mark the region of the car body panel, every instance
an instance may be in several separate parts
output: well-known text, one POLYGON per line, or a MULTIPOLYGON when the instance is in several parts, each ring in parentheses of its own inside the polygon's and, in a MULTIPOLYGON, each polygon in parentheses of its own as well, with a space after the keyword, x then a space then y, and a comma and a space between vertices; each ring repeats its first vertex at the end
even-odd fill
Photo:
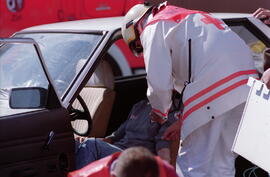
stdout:
POLYGON ((39 30, 48 31, 89 31, 93 30, 100 31, 111 31, 116 29, 121 28, 123 17, 110 17, 106 18, 98 18, 94 19, 80 20, 64 22, 54 23, 36 26, 24 29, 23 32, 32 31, 41 31, 39 30))
POLYGON ((213 15, 217 18, 224 19, 230 19, 241 18, 245 18, 252 17, 252 14, 244 13, 210 13, 213 15))
POLYGON ((269 38, 270 38, 269 35, 270 37, 270 30, 269 26, 266 25, 261 21, 253 17, 249 17, 248 19, 258 28, 269 38))
POLYGON ((0 37, 7 37, 19 30, 32 26, 50 23, 75 20, 82 19, 99 18, 103 17, 122 16, 134 5, 142 2, 139 0, 119 0, 115 1, 107 0, 89 0, 85 1, 71 0, 56 0, 38 1, 14 0, 6 0, 0 2, 0 13, 2 14, 0 17, 0 37))

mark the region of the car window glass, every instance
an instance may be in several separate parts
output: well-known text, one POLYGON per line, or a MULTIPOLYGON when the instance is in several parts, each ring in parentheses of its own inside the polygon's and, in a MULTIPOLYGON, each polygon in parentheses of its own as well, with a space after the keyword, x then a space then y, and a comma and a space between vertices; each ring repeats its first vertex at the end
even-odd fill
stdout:
MULTIPOLYGON (((34 46, 31 44, 5 44, 0 49, 0 116, 10 115, 11 114, 25 112, 32 110, 34 110, 30 108, 32 103, 28 101, 22 101, 22 105, 30 109, 11 109, 9 105, 10 99, 10 94, 12 89, 17 88, 39 88, 44 90, 48 90, 49 83, 47 79, 39 59, 39 57, 34 46)), ((28 90, 28 96, 25 98, 29 98, 31 94, 30 90, 28 90)), ((33 97, 34 101, 38 99, 33 97)))
POLYGON ((241 26, 230 26, 230 28, 240 36, 245 42, 249 47, 251 50, 252 54, 255 64, 255 66, 259 72, 263 73, 263 53, 266 48, 266 45, 260 40, 244 26, 240 25, 241 26))
POLYGON ((103 35, 97 34, 93 34, 71 33, 29 33, 25 34, 19 34, 15 37, 22 37, 33 38, 39 45, 46 64, 49 72, 54 82, 56 91, 61 98, 64 93, 71 83, 75 77, 79 72, 83 65, 78 64, 78 62, 83 60, 87 60, 97 46, 103 35))
POLYGON ((119 39, 112 44, 103 58, 108 61, 112 68, 114 76, 117 78, 121 78, 127 76, 137 75, 140 74, 144 74, 145 72, 144 62, 143 57, 136 57, 131 51, 128 46, 124 41, 123 39, 119 39))

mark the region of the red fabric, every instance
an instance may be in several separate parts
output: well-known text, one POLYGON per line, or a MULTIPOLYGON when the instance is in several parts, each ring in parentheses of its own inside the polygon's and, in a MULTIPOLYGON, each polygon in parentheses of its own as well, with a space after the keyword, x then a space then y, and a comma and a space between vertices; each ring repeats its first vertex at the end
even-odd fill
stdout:
POLYGON ((118 158, 121 152, 116 152, 114 154, 96 161, 91 163, 88 165, 80 169, 69 173, 68 176, 69 177, 110 177, 110 166, 113 161, 118 158))
POLYGON ((224 23, 220 20, 212 17, 206 12, 195 10, 191 10, 174 6, 169 5, 166 5, 162 6, 158 9, 153 9, 153 19, 145 25, 141 31, 143 31, 147 26, 155 23, 162 20, 175 21, 173 22, 179 23, 189 15, 198 13, 204 16, 204 17, 201 21, 206 24, 211 24, 215 25, 218 29, 223 30, 225 29, 223 25, 224 23))
POLYGON ((227 83, 236 78, 244 75, 257 74, 257 71, 255 70, 243 70, 245 71, 240 71, 232 74, 222 79, 206 88, 194 95, 184 102, 184 106, 186 106, 188 105, 195 100, 210 92, 211 91, 216 88, 222 86, 222 85, 227 83))
MULTIPOLYGON (((116 152, 114 154, 104 158, 91 163, 88 165, 80 169, 69 173, 68 176, 69 177, 110 177, 110 167, 113 161, 118 158, 121 153, 122 152, 116 152)), ((158 157, 156 157, 157 163, 158 161, 160 177, 178 177, 176 173, 174 168, 169 164, 158 157)))
POLYGON ((132 69, 139 68, 143 68, 144 66, 144 62, 143 57, 137 57, 134 55, 133 54, 126 43, 125 43, 123 39, 121 39, 115 42, 115 43, 119 48, 124 55, 127 60, 127 61, 129 65, 132 69))
MULTIPOLYGON (((237 88, 242 85, 244 85, 247 83, 247 79, 246 79, 239 81, 227 87, 213 95, 202 101, 194 106, 184 113, 182 120, 184 120, 193 112, 199 109, 203 106, 216 99, 224 95, 232 90, 237 88)), ((257 74, 257 71, 255 70, 248 70, 244 71, 241 71, 233 74, 219 81, 205 89, 195 95, 189 99, 184 103, 185 106, 212 90, 217 87, 228 82, 233 79, 242 75, 251 74, 257 74)))
POLYGON ((168 116, 168 112, 170 111, 165 112, 167 113, 164 113, 157 109, 152 108, 153 111, 157 113, 162 115, 163 117, 167 117, 168 116))
POLYGON ((212 17, 207 14, 201 14, 206 18, 204 18, 200 20, 206 24, 214 24, 217 28, 221 30, 225 30, 225 27, 222 25, 224 24, 221 20, 217 19, 216 19, 212 17))
POLYGON ((246 84, 248 80, 249 79, 245 79, 240 81, 239 81, 220 91, 206 99, 197 104, 184 113, 183 118, 182 116, 182 120, 185 120, 190 114, 199 109, 203 106, 223 95, 224 95, 234 89, 238 88, 238 87, 246 84))
POLYGON ((160 173, 159 177, 178 177, 178 175, 177 175, 175 170, 174 167, 173 167, 168 163, 161 159, 157 156, 156 158, 159 168, 159 175, 160 173))
MULTIPOLYGON (((174 6, 168 5, 163 7, 162 7, 154 12, 155 13, 152 20, 146 25, 145 24, 144 28, 149 25, 153 24, 161 20, 166 20, 173 21, 178 23, 180 22, 189 15, 192 14, 199 13, 203 14, 207 14, 206 12, 195 10, 190 10, 174 6), (157 11, 159 12, 156 12, 157 11)), ((209 19, 207 22, 210 21, 209 19)))

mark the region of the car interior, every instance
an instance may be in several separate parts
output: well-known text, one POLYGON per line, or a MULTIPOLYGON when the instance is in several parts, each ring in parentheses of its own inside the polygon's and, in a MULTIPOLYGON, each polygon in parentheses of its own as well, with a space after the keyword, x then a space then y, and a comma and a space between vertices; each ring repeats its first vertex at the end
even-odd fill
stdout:
MULTIPOLYGON (((83 99, 87 106, 91 116, 92 120, 92 128, 87 136, 92 137, 103 137, 105 136, 109 120, 113 104, 115 98, 114 83, 114 77, 110 65, 103 59, 99 64, 92 76, 80 93, 80 95, 83 99)), ((74 128, 80 132, 84 132, 88 128, 84 120, 77 120, 72 123, 74 128)), ((72 106, 76 109, 80 109, 80 103, 76 99, 72 106)))
MULTIPOLYGON (((104 58, 98 65, 96 69, 91 77, 85 86, 80 93, 80 95, 83 99, 87 106, 91 115, 92 123, 93 125, 91 131, 85 136, 92 137, 103 137, 110 134, 114 131, 126 120, 133 105, 139 101, 146 98, 147 83, 144 74, 125 77, 119 77, 115 78, 110 64, 104 58)), ((81 129, 80 133, 87 127, 83 121, 79 120, 72 122, 72 124, 75 129, 81 129)), ((73 104, 73 108, 78 109, 82 109, 81 103, 76 99, 73 104)))
MULTIPOLYGON (((127 119, 133 105, 138 102, 146 98, 147 83, 145 74, 136 75, 121 77, 114 77, 112 69, 110 64, 105 60, 107 59, 102 59, 91 77, 85 86, 80 93, 80 95, 86 104, 91 116, 92 126, 91 131, 84 136, 91 137, 95 137, 97 138, 104 137, 111 134, 113 132, 127 119)), ((90 127, 87 125, 87 121, 80 120, 72 121, 72 123, 74 129, 79 132, 86 132, 86 129, 90 127)), ((175 164, 179 145, 179 141, 173 141, 171 148, 171 164, 175 164)), ((82 109, 81 103, 76 99, 73 104, 73 108, 78 109, 82 109)), ((75 134, 75 137, 79 136, 75 134)))

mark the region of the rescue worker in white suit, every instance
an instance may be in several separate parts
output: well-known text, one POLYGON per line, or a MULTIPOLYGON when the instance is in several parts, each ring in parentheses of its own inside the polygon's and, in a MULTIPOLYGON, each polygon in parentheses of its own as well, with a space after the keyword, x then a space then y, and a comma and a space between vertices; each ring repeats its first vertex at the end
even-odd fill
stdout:
POLYGON ((152 7, 147 4, 142 4, 136 5, 129 10, 125 17, 122 29, 122 34, 124 39, 134 54, 139 55, 143 52, 147 76, 148 87, 147 96, 152 106, 151 119, 160 123, 165 122, 172 103, 171 97, 173 89, 183 94, 183 112, 179 117, 179 121, 168 128, 164 135, 164 139, 172 139, 179 134, 181 126, 181 147, 178 154, 176 168, 178 175, 181 170, 185 177, 233 177, 235 172, 234 165, 236 155, 231 152, 231 148, 249 89, 246 85, 247 80, 249 76, 257 77, 257 73, 254 67, 251 54, 245 43, 227 26, 220 20, 215 18, 206 12, 189 10, 164 3, 158 6, 152 7), (183 91, 184 85, 188 83, 183 91))

